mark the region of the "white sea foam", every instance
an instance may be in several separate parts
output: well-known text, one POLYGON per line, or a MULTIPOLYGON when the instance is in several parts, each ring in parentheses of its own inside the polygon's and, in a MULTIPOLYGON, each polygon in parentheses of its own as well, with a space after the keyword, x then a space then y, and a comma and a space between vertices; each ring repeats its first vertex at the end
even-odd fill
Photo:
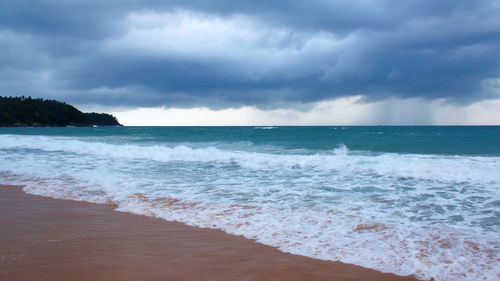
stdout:
POLYGON ((438 280, 496 280, 500 279, 499 262, 500 242, 498 220, 500 208, 500 159, 496 157, 475 157, 384 153, 378 154, 350 151, 344 144, 333 150, 314 154, 264 153, 208 147, 193 148, 186 146, 116 144, 88 140, 59 137, 0 135, 0 179, 6 183, 24 184, 26 192, 58 198, 89 201, 98 203, 115 202, 120 210, 178 221, 195 226, 216 228, 253 239, 285 251, 328 260, 338 260, 397 274, 415 274, 422 278, 434 278, 438 280))
POLYGON ((20 138, 16 136, 5 135, 1 137, 0 149, 31 149, 52 152, 63 152, 107 158, 152 160, 162 162, 178 161, 199 162, 217 162, 236 163, 244 167, 258 169, 307 168, 325 171, 335 171, 345 173, 374 172, 376 175, 450 182, 493 183, 500 183, 499 157, 470 157, 402 154, 389 153, 376 155, 348 155, 349 149, 343 144, 333 150, 334 154, 292 155, 281 155, 239 151, 226 151, 211 147, 196 149, 184 146, 171 147, 158 145, 144 146, 123 144, 119 145, 97 142, 88 142, 64 138, 53 138, 37 136, 27 136, 20 138))
POLYGON ((342 144, 341 145, 333 150, 334 154, 336 155, 340 155, 344 156, 348 154, 349 150, 346 145, 342 144))
POLYGON ((259 127, 254 127, 254 129, 269 130, 279 128, 275 126, 257 126, 259 127))

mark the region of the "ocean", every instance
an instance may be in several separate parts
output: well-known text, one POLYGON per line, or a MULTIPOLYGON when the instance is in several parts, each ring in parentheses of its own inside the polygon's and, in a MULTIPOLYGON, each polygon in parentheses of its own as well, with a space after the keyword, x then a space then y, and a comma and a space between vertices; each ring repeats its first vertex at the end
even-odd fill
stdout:
POLYGON ((438 280, 500 280, 500 127, 491 126, 451 127, 424 127, 412 126, 390 127, 132 127, 62 128, 0 128, 0 183, 25 185, 24 191, 31 194, 99 203, 116 203, 117 210, 161 218, 194 226, 219 229, 231 234, 240 235, 291 253, 327 260, 335 260, 402 275, 413 274, 420 278, 434 278, 438 280))

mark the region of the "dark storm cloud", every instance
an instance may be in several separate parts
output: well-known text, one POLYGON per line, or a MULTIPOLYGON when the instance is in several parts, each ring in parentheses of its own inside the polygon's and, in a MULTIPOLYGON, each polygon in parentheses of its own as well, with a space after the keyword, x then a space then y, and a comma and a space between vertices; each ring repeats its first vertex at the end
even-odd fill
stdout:
POLYGON ((398 1, 392 0, 368 1, 150 1, 67 1, 5 1, 0 4, 0 95, 28 95, 61 99, 80 104, 92 104, 143 106, 206 106, 217 108, 229 106, 254 105, 262 107, 316 101, 361 94, 368 100, 380 100, 388 97, 437 99, 443 98, 453 102, 466 103, 500 96, 500 70, 500 6, 497 1, 398 1))

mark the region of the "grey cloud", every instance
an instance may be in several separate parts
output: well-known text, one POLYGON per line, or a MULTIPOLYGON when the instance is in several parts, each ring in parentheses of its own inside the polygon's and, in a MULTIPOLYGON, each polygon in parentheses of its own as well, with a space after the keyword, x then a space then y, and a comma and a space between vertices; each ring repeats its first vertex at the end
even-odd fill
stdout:
MULTIPOLYGON (((112 1, 6 1, 0 4, 0 95, 16 95, 20 94, 61 99, 80 104, 99 104, 123 106, 206 106, 217 108, 232 106, 255 105, 264 108, 289 104, 311 102, 351 95, 363 94, 367 100, 381 100, 389 97, 434 99, 445 98, 452 102, 466 103, 500 96, 498 87, 489 87, 484 81, 500 78, 500 19, 500 7, 496 1, 432 1, 428 0, 412 1, 381 0, 377 1, 269 1, 122 1, 119 5, 112 1), (133 12, 174 12, 179 9, 202 15, 224 19, 243 17, 262 25, 290 32, 276 45, 268 46, 263 42, 255 41, 264 49, 304 51, 301 57, 287 67, 272 66, 260 73, 258 67, 266 64, 267 57, 258 57, 259 52, 244 54, 236 61, 230 57, 206 55, 202 58, 188 53, 182 56, 133 48, 119 50, 109 49, 110 43, 129 34, 131 27, 126 24, 126 16, 133 12), (305 52, 307 37, 322 33, 329 34, 338 39, 354 38, 350 45, 333 52, 305 52)), ((204 52, 205 46, 198 46, 200 54, 204 52)))

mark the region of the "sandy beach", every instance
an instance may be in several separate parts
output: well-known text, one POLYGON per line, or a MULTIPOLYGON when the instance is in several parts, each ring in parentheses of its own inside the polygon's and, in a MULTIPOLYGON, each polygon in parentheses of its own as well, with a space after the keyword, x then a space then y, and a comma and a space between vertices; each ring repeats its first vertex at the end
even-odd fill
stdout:
POLYGON ((0 280, 7 280, 395 280, 417 280, 412 277, 403 277, 342 263, 317 260, 281 252, 272 247, 262 245, 247 239, 227 234, 217 230, 203 229, 143 216, 114 211, 113 206, 54 199, 26 194, 18 186, 0 186, 0 253, 0 280))

